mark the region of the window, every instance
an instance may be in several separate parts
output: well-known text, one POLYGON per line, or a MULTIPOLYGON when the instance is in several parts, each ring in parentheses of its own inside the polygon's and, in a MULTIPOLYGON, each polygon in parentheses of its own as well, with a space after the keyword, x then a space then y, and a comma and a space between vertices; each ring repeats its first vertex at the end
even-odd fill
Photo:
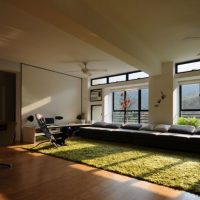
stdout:
POLYGON ((133 80, 137 79, 146 78, 150 76, 144 72, 134 72, 129 74, 128 75, 128 80, 133 80))
POLYGON ((130 90, 126 91, 126 98, 129 99, 130 99, 130 106, 127 107, 127 111, 130 110, 138 110, 138 98, 139 94, 138 96, 138 90, 130 90))
POLYGON ((115 103, 113 105, 115 111, 116 111, 120 110, 118 111, 122 110, 121 107, 121 101, 120 103, 121 96, 123 99, 122 95, 124 95, 124 92, 114 92, 113 95, 114 101, 115 103))
POLYGON ((109 78, 108 82, 111 83, 123 81, 126 81, 126 75, 124 74, 122 75, 113 76, 109 77, 109 78))
POLYGON ((185 117, 193 117, 200 118, 200 83, 196 83, 192 84, 185 84, 180 86, 180 116, 185 117))
POLYGON ((148 89, 133 89, 135 90, 121 91, 113 92, 113 112, 112 116, 113 122, 118 123, 148 123, 148 89))
POLYGON ((200 70, 200 60, 193 60, 195 61, 190 61, 181 63, 177 63, 176 66, 176 73, 180 73, 192 71, 200 70))
POLYGON ((133 72, 129 72, 121 74, 114 75, 108 76, 92 79, 91 80, 91 86, 104 84, 108 84, 118 82, 133 80, 146 78, 150 76, 144 72, 140 71, 135 71, 133 72))
POLYGON ((148 95, 149 97, 148 89, 142 89, 141 92, 141 109, 144 110, 148 110, 148 106, 149 102, 148 99, 149 101, 148 95))
POLYGON ((97 79, 93 79, 91 80, 91 84, 94 85, 106 84, 107 82, 107 78, 101 78, 97 79))

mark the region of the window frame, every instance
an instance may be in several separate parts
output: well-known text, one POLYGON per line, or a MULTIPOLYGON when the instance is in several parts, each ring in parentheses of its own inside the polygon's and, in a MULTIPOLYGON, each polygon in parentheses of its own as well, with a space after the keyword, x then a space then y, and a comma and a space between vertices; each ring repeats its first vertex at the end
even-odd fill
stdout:
POLYGON ((125 74, 120 74, 116 75, 108 76, 108 81, 109 84, 121 82, 127 81, 127 75, 125 74), (109 79, 115 77, 119 77, 120 76, 125 76, 125 80, 118 81, 114 82, 110 82, 110 80, 109 79))
MULTIPOLYGON (((179 117, 182 117, 181 114, 182 111, 200 111, 200 109, 183 109, 182 106, 182 85, 179 85, 179 117)), ((192 83, 190 84, 194 84, 196 83, 192 83)), ((199 85, 200 83, 200 82, 198 83, 199 85)), ((187 85, 186 83, 185 85, 187 85)))
MULTIPOLYGON (((142 122, 141 121, 141 112, 147 112, 150 110, 148 109, 141 109, 142 103, 141 95, 142 91, 142 89, 147 89, 149 88, 141 88, 141 89, 137 89, 138 97, 138 109, 136 110, 137 109, 129 110, 126 109, 122 110, 118 110, 114 109, 114 93, 116 92, 113 92, 112 97, 112 113, 115 112, 124 112, 124 124, 126 119, 125 118, 127 112, 137 112, 138 116, 138 123, 142 122)), ((126 90, 121 92, 125 93, 124 94, 124 99, 125 99, 127 95, 126 96, 127 91, 126 90)), ((112 115, 112 122, 113 120, 113 113, 112 115)))
POLYGON ((191 70, 183 72, 178 72, 178 67, 179 69, 180 65, 193 63, 198 62, 200 62, 200 59, 197 59, 193 60, 187 61, 176 63, 175 66, 175 74, 179 74, 191 72, 200 71, 200 69, 198 70, 191 70))
POLYGON ((91 82, 90 81, 91 86, 96 86, 108 84, 108 77, 101 77, 92 79, 91 78, 91 82), (98 84, 93 84, 93 82, 92 84, 93 80, 103 79, 106 78, 106 83, 98 84))
POLYGON ((144 72, 140 70, 135 70, 137 71, 132 71, 124 73, 117 74, 106 76, 95 78, 91 79, 90 82, 91 86, 96 86, 110 84, 112 84, 120 82, 130 81, 142 79, 146 79, 150 77, 148 76, 149 77, 139 78, 129 80, 129 74, 141 72, 144 72), (110 82, 109 83, 109 78, 117 76, 122 76, 120 75, 125 75, 126 77, 124 81, 110 82), (102 84, 95 84, 95 85, 91 82, 93 82, 93 80, 104 79, 102 78, 106 78, 106 83, 102 84))
MULTIPOLYGON (((142 72, 144 71, 139 70, 138 71, 134 71, 127 74, 127 80, 130 81, 134 80, 143 79, 149 78, 149 76, 147 77, 140 78, 130 79, 129 76, 130 75, 134 73, 137 73, 142 72)), ((146 72, 144 72, 144 73, 148 74, 146 72)))

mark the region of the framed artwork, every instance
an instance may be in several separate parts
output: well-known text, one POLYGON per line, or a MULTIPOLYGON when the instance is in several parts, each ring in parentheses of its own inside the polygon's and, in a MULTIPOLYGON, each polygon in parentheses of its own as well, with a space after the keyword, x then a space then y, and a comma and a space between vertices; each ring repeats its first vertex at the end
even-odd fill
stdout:
POLYGON ((102 89, 93 89, 95 90, 91 90, 90 93, 90 100, 91 102, 98 101, 102 101, 102 89))

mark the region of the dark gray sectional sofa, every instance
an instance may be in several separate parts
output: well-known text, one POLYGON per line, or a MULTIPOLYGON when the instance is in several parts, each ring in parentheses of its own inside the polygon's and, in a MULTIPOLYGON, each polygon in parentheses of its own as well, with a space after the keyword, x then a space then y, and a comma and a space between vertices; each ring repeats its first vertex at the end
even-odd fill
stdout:
POLYGON ((165 125, 142 125, 138 124, 126 125, 123 126, 118 124, 114 124, 102 122, 98 122, 89 127, 84 127, 80 128, 79 136, 86 138, 96 139, 108 141, 129 143, 151 147, 155 147, 173 150, 177 150, 191 152, 200 153, 200 129, 196 129, 192 126, 182 125, 171 125, 173 126, 165 125))

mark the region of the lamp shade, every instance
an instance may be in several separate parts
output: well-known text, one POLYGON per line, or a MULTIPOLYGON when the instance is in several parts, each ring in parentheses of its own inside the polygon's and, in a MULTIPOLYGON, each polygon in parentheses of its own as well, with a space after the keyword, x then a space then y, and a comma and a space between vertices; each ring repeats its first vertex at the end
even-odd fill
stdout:
POLYGON ((58 120, 62 120, 64 118, 61 116, 55 116, 55 119, 58 120))
POLYGON ((34 120, 34 116, 33 115, 29 115, 27 118, 27 119, 29 122, 33 122, 34 120))

